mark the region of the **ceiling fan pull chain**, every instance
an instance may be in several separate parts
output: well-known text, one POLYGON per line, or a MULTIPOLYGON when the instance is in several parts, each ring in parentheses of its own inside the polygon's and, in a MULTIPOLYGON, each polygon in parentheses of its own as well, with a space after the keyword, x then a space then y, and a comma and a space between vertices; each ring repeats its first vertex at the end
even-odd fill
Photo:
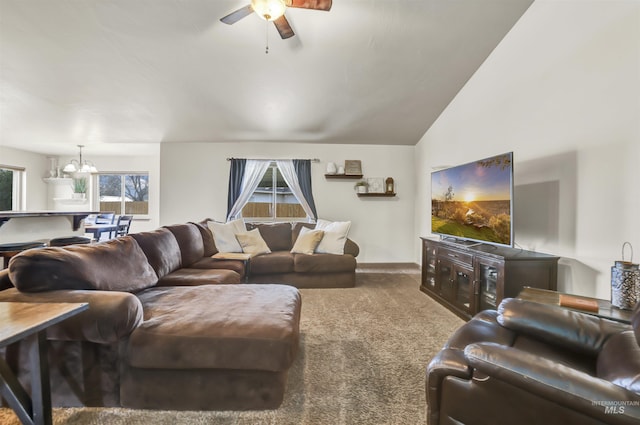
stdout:
POLYGON ((269 52, 269 45, 268 34, 269 22, 267 21, 265 22, 266 34, 266 47, 265 54, 268 54, 269 52))

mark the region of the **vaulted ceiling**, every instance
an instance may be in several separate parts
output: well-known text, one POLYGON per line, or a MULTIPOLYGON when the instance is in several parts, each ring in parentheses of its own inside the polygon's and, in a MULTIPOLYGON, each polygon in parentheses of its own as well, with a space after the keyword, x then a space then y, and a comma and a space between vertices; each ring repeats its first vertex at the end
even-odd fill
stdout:
POLYGON ((253 14, 230 26, 218 20, 251 0, 0 0, 0 145, 49 154, 76 154, 76 144, 85 144, 92 154, 131 153, 137 148, 164 142, 214 142, 277 141, 309 143, 415 144, 534 0, 334 0, 330 12, 288 8, 286 16, 297 36, 282 41, 274 26, 253 14))

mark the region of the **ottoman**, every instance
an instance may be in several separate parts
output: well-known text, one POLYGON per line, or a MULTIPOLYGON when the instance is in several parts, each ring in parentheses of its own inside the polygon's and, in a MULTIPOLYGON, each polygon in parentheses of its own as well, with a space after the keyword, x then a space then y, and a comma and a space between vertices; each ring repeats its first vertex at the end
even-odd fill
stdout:
POLYGON ((299 343, 299 326, 301 303, 300 293, 296 288, 284 285, 239 284, 235 285, 209 285, 190 287, 153 287, 137 294, 144 308, 144 322, 133 331, 129 338, 121 347, 120 401, 122 406, 132 408, 182 410, 257 410, 277 408, 282 402, 286 384, 287 373, 297 354, 299 343))

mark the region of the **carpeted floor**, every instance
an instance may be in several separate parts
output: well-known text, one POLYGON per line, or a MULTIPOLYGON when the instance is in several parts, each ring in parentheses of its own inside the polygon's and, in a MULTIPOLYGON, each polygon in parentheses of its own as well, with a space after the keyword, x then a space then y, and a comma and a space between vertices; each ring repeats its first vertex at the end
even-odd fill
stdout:
MULTIPOLYGON (((118 424, 192 425, 204 424, 426 424, 424 367, 449 336, 463 321, 419 291, 420 274, 416 269, 359 269, 356 288, 344 289, 301 289, 303 302, 301 326, 302 338, 301 351, 290 372, 285 400, 279 409, 272 411, 246 412, 199 412, 154 411, 104 408, 54 408, 54 424, 118 424)), ((0 409, 0 424, 12 425, 20 423, 10 409, 0 409)))

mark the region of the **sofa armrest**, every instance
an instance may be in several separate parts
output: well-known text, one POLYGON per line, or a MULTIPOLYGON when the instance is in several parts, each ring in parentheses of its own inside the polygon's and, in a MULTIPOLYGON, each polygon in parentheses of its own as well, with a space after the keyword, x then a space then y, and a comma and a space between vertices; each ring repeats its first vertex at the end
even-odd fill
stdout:
POLYGON ((472 369, 470 368, 462 350, 454 348, 444 348, 436 354, 429 363, 427 367, 426 386, 426 392, 429 423, 438 423, 440 400, 442 393, 442 382, 446 377, 451 376, 469 380, 472 375, 472 369))
POLYGON ((579 312, 555 306, 517 299, 509 298, 502 301, 498 308, 498 316, 497 321, 504 327, 536 338, 552 344, 592 355, 597 355, 608 338, 612 335, 630 329, 631 326, 579 312))
POLYGON ((359 247, 355 242, 350 239, 347 238, 347 239, 344 246, 344 254, 348 254, 354 256, 352 257, 356 257, 359 255, 359 251, 360 251, 359 247))
POLYGON ((492 343, 481 343, 468 345, 463 352, 468 364, 483 374, 507 383, 531 393, 578 411, 607 423, 637 423, 640 419, 640 396, 626 389, 583 372, 521 350, 492 343))
POLYGON ((126 292, 90 290, 61 290, 36 293, 23 293, 14 288, 0 291, 0 301, 7 302, 27 302, 50 303, 61 302, 76 303, 89 303, 88 309, 48 329, 46 334, 49 340, 86 341, 103 344, 110 344, 128 336, 143 320, 143 311, 142 304, 136 296, 126 292))

